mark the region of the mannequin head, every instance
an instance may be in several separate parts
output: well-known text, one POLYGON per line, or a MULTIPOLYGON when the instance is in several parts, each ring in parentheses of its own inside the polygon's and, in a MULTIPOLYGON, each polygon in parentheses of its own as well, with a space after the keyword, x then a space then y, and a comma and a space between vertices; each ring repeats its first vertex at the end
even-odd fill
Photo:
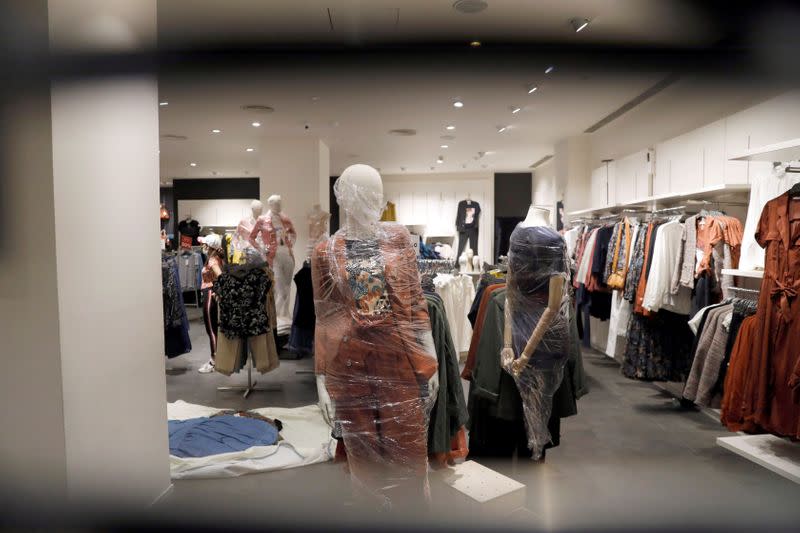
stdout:
POLYGON ((251 204, 251 209, 253 218, 256 219, 261 216, 261 215, 263 211, 263 203, 258 200, 254 200, 251 204))
POLYGON ((382 181, 379 172, 370 166, 362 164, 356 164, 345 169, 334 185, 334 190, 339 206, 346 212, 348 225, 356 224, 362 227, 374 226, 379 221, 384 208, 383 191, 382 181))
POLYGON ((547 208, 530 205, 526 218, 521 224, 523 227, 542 226, 550 226, 550 212, 547 208))
POLYGON ((282 207, 281 202, 281 195, 272 195, 267 199, 268 206, 270 211, 276 214, 281 212, 282 207))

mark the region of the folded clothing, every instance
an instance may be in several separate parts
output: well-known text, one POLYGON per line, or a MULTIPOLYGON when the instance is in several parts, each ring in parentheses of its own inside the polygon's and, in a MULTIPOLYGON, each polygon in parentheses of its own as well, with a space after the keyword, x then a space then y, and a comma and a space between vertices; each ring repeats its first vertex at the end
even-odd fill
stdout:
POLYGON ((226 414, 217 416, 195 418, 184 420, 168 420, 170 454, 179 457, 202 457, 225 453, 242 451, 255 446, 268 446, 276 444, 279 438, 279 422, 274 424, 264 420, 246 416, 237 416, 226 414))

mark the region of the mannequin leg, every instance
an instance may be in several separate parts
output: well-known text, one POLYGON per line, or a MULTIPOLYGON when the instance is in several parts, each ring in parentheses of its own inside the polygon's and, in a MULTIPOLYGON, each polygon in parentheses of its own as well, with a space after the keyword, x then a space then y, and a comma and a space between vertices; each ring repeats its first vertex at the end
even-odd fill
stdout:
POLYGON ((469 241, 470 247, 475 255, 478 255, 478 228, 472 228, 468 230, 469 241))
POLYGON ((275 284, 276 312, 278 318, 289 323, 291 322, 291 316, 289 307, 291 290, 292 276, 294 268, 294 260, 286 247, 279 247, 273 262, 273 266, 275 277, 275 284))
POLYGON ((458 232, 458 250, 456 256, 456 261, 460 258, 466 246, 468 238, 466 232, 458 232))
POLYGON ((203 308, 202 306, 204 326, 209 339, 211 360, 215 360, 217 349, 217 338, 218 316, 216 300, 209 289, 202 290, 203 308))

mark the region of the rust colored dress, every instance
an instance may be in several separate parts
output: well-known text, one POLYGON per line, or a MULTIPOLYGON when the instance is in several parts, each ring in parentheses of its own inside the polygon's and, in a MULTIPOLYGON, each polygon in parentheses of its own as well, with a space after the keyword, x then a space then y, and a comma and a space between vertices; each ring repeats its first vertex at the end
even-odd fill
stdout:
MULTIPOLYGON (((796 403, 797 382, 795 372, 800 364, 800 257, 800 200, 792 200, 788 192, 766 203, 756 233, 756 240, 765 250, 765 273, 761 288, 751 345, 738 340, 730 359, 749 358, 750 383, 745 379, 731 380, 730 387, 743 391, 741 413, 743 420, 742 429, 749 431, 761 429, 780 435, 800 438, 800 404, 796 403)), ((736 391, 726 391, 726 395, 736 391)))

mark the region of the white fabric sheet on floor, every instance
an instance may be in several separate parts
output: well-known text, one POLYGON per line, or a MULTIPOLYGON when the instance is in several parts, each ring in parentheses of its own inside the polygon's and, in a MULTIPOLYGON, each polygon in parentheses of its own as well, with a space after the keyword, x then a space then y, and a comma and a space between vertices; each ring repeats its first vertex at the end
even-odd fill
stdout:
MULTIPOLYGON (((256 446, 240 452, 220 454, 199 458, 184 458, 170 456, 171 479, 216 478, 237 477, 242 475, 300 467, 332 460, 335 452, 336 442, 331 436, 330 428, 323 419, 321 411, 316 404, 297 408, 259 408, 252 411, 266 417, 280 420, 284 426, 280 434, 284 439, 274 446, 256 446)), ((222 409, 193 404, 179 400, 173 403, 167 403, 168 420, 180 420, 209 416, 222 409)))

